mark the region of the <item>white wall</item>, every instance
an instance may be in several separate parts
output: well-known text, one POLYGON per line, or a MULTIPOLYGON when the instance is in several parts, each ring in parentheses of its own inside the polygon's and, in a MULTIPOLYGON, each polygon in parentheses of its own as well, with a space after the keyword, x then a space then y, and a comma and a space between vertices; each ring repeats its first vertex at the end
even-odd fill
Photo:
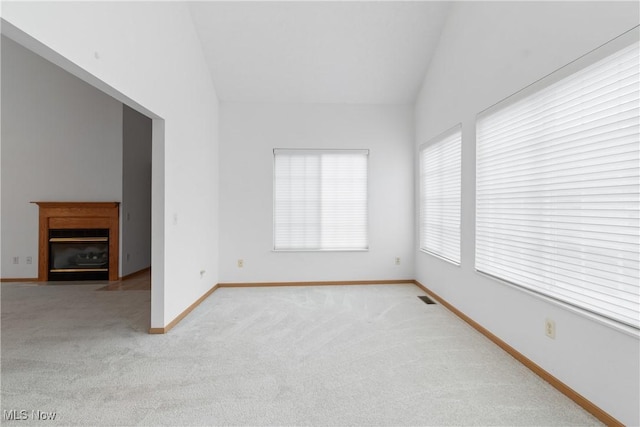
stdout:
POLYGON ((2 2, 3 32, 80 77, 96 85, 110 95, 154 119, 153 126, 152 299, 151 327, 163 327, 218 282, 218 233, 217 128, 218 102, 187 5, 180 2, 2 2))
POLYGON ((482 276, 474 271, 475 149, 475 114, 638 24, 639 15, 638 2, 617 3, 609 2, 520 3, 516 2, 470 2, 455 4, 441 37, 441 41, 426 78, 415 109, 417 146, 459 122, 463 124, 462 264, 459 268, 416 250, 416 278, 421 282, 566 384, 624 423, 630 425, 640 425, 639 391, 640 357, 638 338, 504 284, 482 276), (544 335, 545 317, 556 319, 557 338, 553 341, 544 335))
POLYGON ((120 201, 122 194, 122 104, 9 39, 2 37, 2 147, 1 181, 2 211, 2 278, 38 278, 38 207, 30 201, 120 201), (25 264, 28 256, 32 257, 32 265, 25 264), (13 257, 19 257, 19 264, 13 264, 13 257))
POLYGON ((121 266, 122 276, 134 273, 151 266, 151 206, 152 150, 152 120, 124 104, 123 108, 122 131, 123 155, 121 221, 121 266))
POLYGON ((312 281, 399 279, 413 279, 412 243, 413 239, 413 178, 412 171, 413 131, 412 108, 407 106, 291 105, 259 105, 223 103, 221 110, 221 157, 220 244, 220 282, 312 281), (366 252, 273 252, 273 199, 273 148, 370 148, 369 167, 369 236, 370 250, 366 252), (237 259, 244 259, 244 268, 237 268, 237 259), (394 265, 395 257, 401 257, 401 266, 394 265))

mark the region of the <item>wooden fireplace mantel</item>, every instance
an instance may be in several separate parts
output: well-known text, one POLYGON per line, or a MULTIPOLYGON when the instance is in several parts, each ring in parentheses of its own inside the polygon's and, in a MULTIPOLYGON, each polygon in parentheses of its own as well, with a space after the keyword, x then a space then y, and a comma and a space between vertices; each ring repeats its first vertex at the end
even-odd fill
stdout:
POLYGON ((119 208, 120 202, 53 202, 37 201, 32 203, 39 205, 38 281, 48 281, 49 259, 48 250, 49 229, 96 228, 109 229, 109 281, 119 280, 119 208))

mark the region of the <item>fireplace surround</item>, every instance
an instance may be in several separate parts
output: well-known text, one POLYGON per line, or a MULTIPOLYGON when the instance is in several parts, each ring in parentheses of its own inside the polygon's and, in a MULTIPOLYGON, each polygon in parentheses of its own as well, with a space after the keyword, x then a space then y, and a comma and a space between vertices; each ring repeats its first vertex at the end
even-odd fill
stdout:
POLYGON ((73 280, 105 280, 114 281, 119 279, 119 202, 35 202, 39 207, 38 281, 73 280))

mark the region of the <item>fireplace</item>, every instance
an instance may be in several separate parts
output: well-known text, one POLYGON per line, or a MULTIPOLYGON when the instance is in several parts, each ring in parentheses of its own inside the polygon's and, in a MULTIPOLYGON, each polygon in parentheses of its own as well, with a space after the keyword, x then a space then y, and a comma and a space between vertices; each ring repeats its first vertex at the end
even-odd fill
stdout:
POLYGON ((119 202, 36 202, 39 207, 39 253, 38 262, 39 270, 38 281, 108 280, 118 280, 119 202))
POLYGON ((109 266, 109 229, 49 229, 49 280, 108 280, 109 266))

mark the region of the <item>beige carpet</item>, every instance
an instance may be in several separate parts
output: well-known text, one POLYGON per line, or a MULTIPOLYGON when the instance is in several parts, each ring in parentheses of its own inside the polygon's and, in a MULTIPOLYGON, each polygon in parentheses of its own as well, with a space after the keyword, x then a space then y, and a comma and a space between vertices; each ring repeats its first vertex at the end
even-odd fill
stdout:
POLYGON ((2 284, 2 425, 390 425, 598 425, 595 419, 440 305, 427 305, 416 297, 424 294, 413 285, 340 286, 219 289, 167 335, 148 335, 149 291, 95 292, 100 286, 37 286, 26 284, 2 284), (33 411, 56 412, 55 421, 33 420, 33 411), (27 412, 27 421, 6 421, 6 411, 27 412))

